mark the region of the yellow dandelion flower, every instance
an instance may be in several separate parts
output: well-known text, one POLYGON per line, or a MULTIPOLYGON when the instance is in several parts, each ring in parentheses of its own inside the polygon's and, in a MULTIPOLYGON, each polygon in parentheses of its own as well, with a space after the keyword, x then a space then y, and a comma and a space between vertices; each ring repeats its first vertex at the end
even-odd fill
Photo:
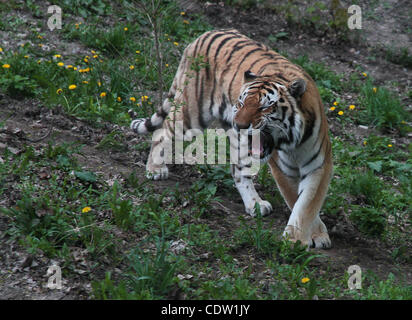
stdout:
POLYGON ((372 89, 375 94, 377 92, 377 88, 375 87, 372 89))
POLYGON ((179 46, 179 43, 178 42, 174 42, 172 43, 176 46, 179 46))
POLYGON ((392 147, 392 144, 390 144, 386 145, 390 148, 392 147))
POLYGON ((55 54, 54 57, 56 58, 60 58, 63 57, 59 54, 55 54))
POLYGON ((101 92, 100 95, 100 97, 105 97, 106 96, 106 92, 101 92))
POLYGON ((64 63, 63 62, 59 62, 57 65, 61 67, 65 66, 64 65, 64 63))
POLYGON ((122 101, 122 98, 121 97, 117 97, 117 101, 120 102, 122 101))
POLYGON ((341 116, 345 113, 343 111, 339 111, 338 114, 340 116, 341 116))
POLYGON ((365 72, 361 74, 365 77, 367 77, 367 73, 366 74, 365 72))
POLYGON ((137 53, 135 54, 140 54, 142 52, 138 50, 134 51, 137 53))
POLYGON ((91 207, 87 206, 82 209, 82 213, 86 213, 91 211, 93 209, 91 207))
POLYGON ((101 86, 101 82, 99 80, 98 83, 97 83, 99 87, 101 86))
POLYGON ((25 55, 24 58, 28 59, 30 57, 27 55, 25 55))
POLYGON ((166 67, 169 67, 169 64, 165 64, 166 67))
POLYGON ((334 101, 333 104, 335 106, 336 106, 340 103, 338 101, 334 101))
POLYGON ((180 13, 183 17, 186 13, 182 11, 181 13, 180 11, 180 13))
POLYGON ((350 110, 354 110, 355 109, 355 105, 350 105, 349 108, 350 110))
POLYGON ((6 69, 10 68, 10 64, 3 64, 2 67, 6 69))
POLYGON ((128 31, 128 28, 126 27, 125 26, 124 31, 128 31))
POLYGON ((4 51, 3 50, 0 46, 0 53, 4 51))
POLYGON ((129 100, 133 102, 137 101, 136 100, 136 98, 134 97, 130 97, 129 100))
POLYGON ((75 67, 73 69, 74 71, 78 71, 76 70, 79 68, 75 67))
POLYGON ((88 84, 89 82, 85 80, 81 82, 84 84, 88 84))
POLYGON ((66 65, 67 69, 72 69, 74 67, 71 65, 67 65, 67 67, 66 65))
POLYGON ((87 63, 89 62, 87 58, 84 58, 84 62, 87 63))
POLYGON ((59 94, 60 94, 64 91, 60 88, 58 89, 57 89, 56 93, 59 94))
POLYGON ((96 54, 96 51, 92 50, 91 51, 92 54, 96 54))
POLYGON ((130 65, 129 68, 131 70, 133 70, 135 68, 134 65, 130 65))
POLYGON ((94 57, 95 59, 98 58, 98 55, 93 55, 93 59, 94 57))
POLYGON ((367 145, 367 141, 365 141, 367 140, 363 141, 363 145, 366 146, 367 145))
POLYGON ((329 110, 331 111, 333 111, 337 108, 335 107, 330 107, 329 110))
POLYGON ((184 25, 185 24, 189 24, 189 21, 187 20, 183 20, 184 25))
POLYGON ((304 278, 303 279, 302 277, 301 282, 304 284, 310 281, 310 279, 306 277, 304 278))
POLYGON ((69 87, 69 90, 73 90, 77 88, 78 87, 74 84, 70 85, 69 85, 68 89, 69 87))

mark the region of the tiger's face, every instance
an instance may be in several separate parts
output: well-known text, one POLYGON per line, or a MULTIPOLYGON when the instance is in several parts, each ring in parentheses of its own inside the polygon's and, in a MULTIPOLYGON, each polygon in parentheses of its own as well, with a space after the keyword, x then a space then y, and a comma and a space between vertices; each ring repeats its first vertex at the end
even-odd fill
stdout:
MULTIPOLYGON (((265 162, 269 159, 274 149, 280 149, 282 145, 295 145, 300 139, 301 120, 297 106, 300 98, 306 90, 306 83, 303 79, 299 79, 292 81, 288 84, 284 85, 277 82, 272 77, 264 76, 259 77, 247 71, 245 74, 245 82, 243 86, 237 103, 234 107, 233 128, 238 131, 242 129, 248 129, 249 139, 249 146, 252 146, 251 139, 252 129, 258 129, 260 134, 259 149, 253 152, 259 154, 261 162, 265 162)), ((251 147, 248 152, 252 153, 251 147)))

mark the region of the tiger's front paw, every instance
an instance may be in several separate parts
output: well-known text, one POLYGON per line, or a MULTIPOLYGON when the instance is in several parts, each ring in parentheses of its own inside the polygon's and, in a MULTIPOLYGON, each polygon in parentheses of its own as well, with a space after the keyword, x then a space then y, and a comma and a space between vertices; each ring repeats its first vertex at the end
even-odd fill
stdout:
POLYGON ((312 240, 310 237, 303 235, 303 234, 297 226, 289 225, 285 228, 282 237, 285 239, 294 243, 300 241, 300 242, 303 246, 308 247, 308 248, 312 246, 312 240))
POLYGON ((146 171, 146 176, 148 179, 155 180, 163 180, 168 179, 169 174, 167 166, 163 166, 161 167, 157 167, 147 168, 146 171))
POLYGON ((331 248, 332 244, 328 234, 329 233, 325 232, 324 233, 313 235, 312 236, 312 246, 315 248, 320 248, 324 249, 331 248))
POLYGON ((257 216, 256 215, 256 203, 258 203, 260 207, 260 210, 261 216, 269 215, 268 214, 273 211, 272 206, 268 201, 263 200, 259 200, 252 206, 254 207, 246 207, 246 212, 252 216, 253 217, 257 216))

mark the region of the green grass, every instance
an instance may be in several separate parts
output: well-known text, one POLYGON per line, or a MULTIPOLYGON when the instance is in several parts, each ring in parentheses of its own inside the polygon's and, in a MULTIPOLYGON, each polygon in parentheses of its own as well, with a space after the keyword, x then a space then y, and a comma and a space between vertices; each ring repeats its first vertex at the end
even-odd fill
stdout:
POLYGON ((401 130, 404 126, 405 122, 409 121, 410 117, 410 114, 406 112, 399 99, 391 92, 385 88, 375 88, 371 81, 367 81, 361 88, 360 93, 360 104, 365 110, 361 117, 361 122, 368 124, 375 125, 380 128, 385 129, 396 129, 401 130))

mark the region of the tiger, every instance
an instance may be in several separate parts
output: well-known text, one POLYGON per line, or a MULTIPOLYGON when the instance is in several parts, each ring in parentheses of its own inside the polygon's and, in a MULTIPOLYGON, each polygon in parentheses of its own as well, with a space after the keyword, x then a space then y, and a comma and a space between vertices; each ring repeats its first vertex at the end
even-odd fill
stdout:
MULTIPOLYGON (((328 124, 321 98, 315 83, 308 73, 265 45, 249 38, 235 29, 220 29, 206 32, 191 43, 185 49, 172 84, 166 98, 158 109, 151 117, 132 120, 130 127, 136 134, 147 134, 161 128, 167 132, 163 142, 172 140, 174 136, 173 121, 183 121, 183 132, 192 129, 205 130, 216 119, 220 127, 236 131, 254 129, 260 132, 259 156, 262 163, 268 163, 271 173, 282 196, 291 212, 282 236, 286 239, 295 242, 299 241, 308 248, 331 248, 331 242, 327 229, 319 214, 324 202, 331 179, 333 166, 331 144, 328 133, 328 124), (200 60, 203 67, 193 68, 193 62, 200 60)), ((271 203, 261 199, 254 186, 252 176, 242 173, 246 169, 243 164, 231 164, 231 172, 236 187, 243 201, 246 213, 255 216, 258 209, 263 217, 273 211, 271 203)), ((168 167, 158 162, 160 142, 153 140, 146 166, 147 177, 156 180, 168 178, 168 167)))

